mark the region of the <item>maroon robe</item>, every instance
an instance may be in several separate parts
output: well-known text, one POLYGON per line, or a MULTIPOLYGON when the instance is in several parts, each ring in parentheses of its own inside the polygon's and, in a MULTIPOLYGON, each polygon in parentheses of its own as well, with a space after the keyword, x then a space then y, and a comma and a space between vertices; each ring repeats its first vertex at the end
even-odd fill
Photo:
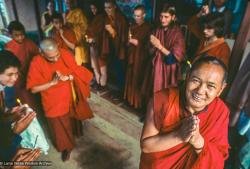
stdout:
POLYGON ((88 26, 86 33, 86 34, 89 38, 93 38, 95 42, 94 43, 94 47, 97 51, 98 55, 97 55, 98 57, 101 50, 102 38, 102 37, 104 30, 104 25, 105 27, 104 20, 104 15, 100 14, 96 16, 95 16, 88 26))
POLYGON ((149 36, 151 32, 151 26, 150 24, 145 22, 141 25, 134 24, 130 27, 130 31, 133 39, 137 39, 138 41, 138 45, 136 46, 132 44, 129 44, 128 53, 128 63, 126 77, 125 90, 124 95, 124 99, 127 99, 130 104, 136 108, 140 108, 142 104, 142 97, 140 89, 142 78, 145 70, 144 69, 146 62, 148 58, 147 45, 149 41, 149 36))
POLYGON ((199 18, 196 16, 192 16, 188 21, 188 23, 187 23, 189 31, 193 33, 200 41, 200 44, 198 49, 195 55, 194 61, 201 57, 205 56, 206 55, 213 56, 219 59, 224 62, 227 67, 229 62, 230 56, 230 49, 228 45, 225 41, 223 37, 218 39, 212 43, 207 45, 205 45, 205 40, 204 33, 199 24, 199 18))
POLYGON ((185 53, 185 40, 182 32, 179 26, 178 25, 174 25, 166 29, 165 31, 163 28, 159 28, 155 30, 154 36, 156 36, 160 41, 163 46, 172 53, 177 61, 176 63, 171 64, 167 64, 163 62, 164 57, 170 57, 168 56, 164 56, 162 52, 154 47, 152 47, 150 53, 152 53, 153 58, 151 66, 150 63, 147 67, 147 74, 142 86, 143 93, 147 93, 148 91, 152 91, 150 87, 153 87, 153 93, 154 93, 163 89, 168 88, 175 87, 178 85, 178 81, 181 80, 181 70, 180 63, 183 59, 184 61, 185 53), (150 68, 148 67, 153 67, 151 68, 152 73, 150 72, 150 68))
POLYGON ((89 38, 93 38, 94 39, 94 43, 90 44, 90 51, 91 55, 93 55, 99 59, 99 66, 102 66, 107 64, 101 60, 100 57, 102 48, 103 36, 105 24, 104 21, 104 15, 102 14, 98 14, 100 15, 95 16, 88 26, 86 33, 86 34, 89 38))
POLYGON ((125 16, 118 10, 116 10, 115 15, 116 16, 112 19, 110 19, 106 14, 104 19, 105 25, 110 25, 115 29, 116 33, 116 34, 115 38, 112 38, 108 31, 104 30, 102 38, 103 38, 102 45, 102 47, 101 58, 105 60, 107 59, 107 56, 114 53, 115 55, 115 57, 117 57, 122 60, 124 60, 126 57, 126 52, 125 52, 127 44, 128 36, 128 24, 125 16))

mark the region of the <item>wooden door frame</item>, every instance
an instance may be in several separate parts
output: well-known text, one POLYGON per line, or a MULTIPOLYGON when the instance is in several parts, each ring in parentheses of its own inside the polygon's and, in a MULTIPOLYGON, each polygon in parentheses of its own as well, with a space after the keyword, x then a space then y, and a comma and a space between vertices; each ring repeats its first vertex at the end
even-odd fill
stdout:
POLYGON ((238 71, 240 65, 243 58, 244 52, 248 42, 250 38, 250 18, 249 20, 250 12, 250 0, 248 0, 247 5, 243 19, 240 26, 240 29, 237 36, 232 50, 230 59, 229 64, 229 71, 228 69, 229 75, 229 79, 228 81, 230 85, 233 81, 238 71))

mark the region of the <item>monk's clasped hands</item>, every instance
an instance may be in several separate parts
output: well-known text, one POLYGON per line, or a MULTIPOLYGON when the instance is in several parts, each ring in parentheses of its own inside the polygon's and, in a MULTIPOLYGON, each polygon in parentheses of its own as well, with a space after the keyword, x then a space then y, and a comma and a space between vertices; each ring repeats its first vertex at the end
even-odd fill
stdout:
POLYGON ((73 75, 63 75, 61 72, 57 71, 54 73, 54 75, 51 82, 54 86, 56 84, 60 81, 72 81, 74 79, 73 75))
POLYGON ((204 143, 204 140, 201 134, 200 135, 199 126, 200 119, 196 115, 192 115, 182 120, 182 122, 181 127, 180 127, 178 132, 179 134, 179 136, 183 142, 190 143, 195 149, 199 149, 203 147, 204 143))

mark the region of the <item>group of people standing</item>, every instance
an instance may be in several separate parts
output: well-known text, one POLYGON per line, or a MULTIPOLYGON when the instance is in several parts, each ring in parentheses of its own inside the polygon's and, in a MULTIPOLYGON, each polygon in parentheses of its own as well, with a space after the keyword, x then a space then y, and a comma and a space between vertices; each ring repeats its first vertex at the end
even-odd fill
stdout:
MULTIPOLYGON (((134 22, 128 22, 128 20, 118 7, 115 1, 104 1, 104 8, 100 8, 100 5, 94 1, 90 2, 91 17, 87 18, 79 8, 74 8, 73 1, 67 0, 65 1, 68 11, 63 14, 50 11, 50 24, 54 26, 48 33, 49 36, 56 40, 60 47, 70 50, 74 54, 77 65, 86 65, 91 64, 95 79, 95 83, 93 87, 101 92, 107 90, 107 82, 114 84, 117 90, 110 95, 112 99, 126 102, 131 106, 137 109, 144 111, 150 97, 156 92, 165 88, 177 87, 180 81, 183 80, 181 73, 181 64, 188 59, 185 38, 177 18, 177 13, 175 7, 169 5, 165 5, 160 12, 160 24, 157 26, 145 20, 146 10, 143 5, 139 5, 134 8, 134 22)), ((197 52, 195 52, 194 60, 206 54, 214 56, 221 59, 227 66, 229 61, 230 49, 223 37, 227 34, 225 30, 224 24, 229 15, 218 12, 209 12, 208 6, 203 6, 200 12, 196 15, 190 18, 187 23, 189 30, 201 41, 197 52)), ((221 11, 220 8, 224 8, 224 2, 216 6, 216 10, 221 11)), ((47 12, 41 18, 46 18, 47 12)), ((50 7, 52 2, 50 2, 48 8, 50 7)))
MULTIPOLYGON (((21 62, 20 75, 15 87, 16 94, 24 103, 28 103, 33 109, 38 110, 33 94, 40 93, 43 110, 48 121, 54 144, 58 151, 62 153, 62 160, 68 160, 74 145, 74 136, 82 136, 81 120, 93 117, 92 112, 88 106, 87 99, 90 95, 90 83, 94 73, 95 89, 101 92, 107 90, 107 85, 113 77, 117 91, 113 94, 112 99, 126 100, 133 108, 145 110, 148 104, 145 122, 142 133, 141 142, 142 153, 140 167, 142 169, 185 168, 223 168, 225 160, 228 156, 228 150, 229 146, 227 137, 229 116, 229 110, 219 97, 226 85, 227 71, 230 54, 230 49, 224 38, 225 32, 224 24, 226 15, 218 12, 209 12, 207 6, 203 6, 200 12, 187 21, 188 29, 201 41, 193 60, 191 60, 192 66, 185 80, 182 76, 182 63, 187 61, 186 41, 176 15, 175 7, 167 5, 163 6, 159 17, 160 25, 157 26, 145 21, 146 11, 144 5, 139 5, 134 8, 134 22, 130 24, 127 19, 117 6, 115 0, 104 0, 104 11, 95 3, 90 4, 92 15, 88 20, 80 8, 75 8, 73 0, 64 0, 68 11, 63 14, 54 11, 53 1, 49 2, 47 11, 42 16, 42 28, 47 38, 40 42, 40 52, 34 43, 26 38, 24 26, 19 21, 14 21, 9 24, 8 30, 13 39, 4 48, 14 53, 21 62), (93 75, 87 68, 89 64, 92 68, 93 75), (180 83, 183 79, 186 83, 180 83)), ((19 67, 10 65, 6 68, 19 67)), ((6 72, 1 70, 0 74, 6 72)))

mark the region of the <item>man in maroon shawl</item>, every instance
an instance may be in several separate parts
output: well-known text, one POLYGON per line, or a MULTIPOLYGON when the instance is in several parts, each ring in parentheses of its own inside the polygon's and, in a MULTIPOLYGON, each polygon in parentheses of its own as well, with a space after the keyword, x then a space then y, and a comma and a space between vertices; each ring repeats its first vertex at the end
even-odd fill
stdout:
POLYGON ((227 74, 225 64, 215 57, 208 56, 197 60, 193 65, 187 77, 184 90, 180 90, 173 88, 155 93, 153 98, 149 103, 147 115, 143 129, 141 139, 141 144, 142 152, 141 156, 140 169, 223 169, 224 165, 224 161, 228 156, 228 133, 229 111, 227 107, 219 97, 226 85, 226 78, 227 74))
MULTIPOLYGON (((162 10, 160 15, 161 27, 157 28, 154 34, 150 36, 150 41, 153 46, 150 52, 153 56, 153 69, 152 67, 153 78, 147 78, 144 82, 143 86, 150 84, 151 80, 153 83, 153 93, 161 90, 166 88, 175 87, 178 85, 178 81, 181 80, 180 62, 183 61, 185 54, 185 40, 182 32, 180 26, 176 22, 176 12, 174 7, 165 6, 162 10)), ((149 91, 147 88, 145 91, 149 91)))
POLYGON ((149 23, 145 22, 145 15, 146 17, 145 7, 142 5, 138 5, 134 10, 134 15, 135 23, 130 26, 129 33, 129 38, 128 59, 128 63, 126 77, 125 87, 124 98, 128 101, 130 105, 136 108, 141 108, 142 104, 142 98, 140 86, 144 72, 145 61, 146 61, 148 57, 147 46, 149 40, 149 36, 151 32, 151 26, 149 23))
MULTIPOLYGON (((119 88, 121 90, 123 89, 125 82, 125 61, 126 57, 125 50, 127 45, 128 33, 128 26, 127 21, 125 17, 120 11, 116 5, 115 1, 113 0, 105 0, 104 4, 106 15, 104 19, 105 25, 105 30, 103 33, 102 51, 101 54, 101 62, 104 62, 104 64, 107 64, 107 60, 109 62, 110 70, 115 73, 114 74, 116 82, 116 84, 119 88)), ((101 78, 100 82, 103 87, 105 85, 107 78, 101 78)), ((107 71, 107 68, 103 67, 101 69, 101 74, 106 71, 107 71)))
POLYGON ((19 98, 22 102, 27 104, 35 110, 38 111, 38 108, 33 95, 27 90, 26 89, 26 79, 30 63, 33 57, 39 53, 39 50, 36 44, 27 38, 25 36, 25 29, 23 25, 19 22, 17 21, 13 21, 8 25, 8 30, 13 39, 5 45, 5 49, 10 51, 16 55, 17 57, 21 62, 20 77, 15 85, 15 93, 17 98, 19 98))

